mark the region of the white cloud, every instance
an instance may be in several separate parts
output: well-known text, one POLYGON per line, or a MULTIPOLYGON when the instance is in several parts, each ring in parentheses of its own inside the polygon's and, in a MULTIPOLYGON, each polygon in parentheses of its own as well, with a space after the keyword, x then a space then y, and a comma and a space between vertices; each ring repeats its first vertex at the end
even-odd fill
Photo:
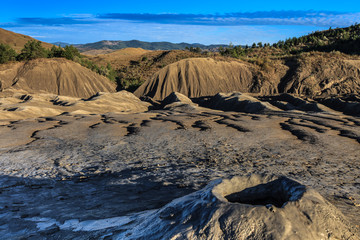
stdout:
POLYGON ((35 37, 48 42, 55 42, 59 41, 73 43, 85 43, 103 40, 130 40, 184 42, 210 44, 220 43, 225 44, 231 42, 235 44, 251 44, 259 41, 272 43, 290 37, 304 35, 316 30, 323 30, 332 27, 345 27, 360 21, 360 13, 313 12, 305 11, 275 11, 271 12, 216 14, 182 14, 118 14, 112 15, 107 18, 90 14, 74 14, 59 18, 48 19, 36 18, 21 19, 17 22, 3 25, 7 29, 35 37), (125 20, 120 18, 130 18, 125 20))

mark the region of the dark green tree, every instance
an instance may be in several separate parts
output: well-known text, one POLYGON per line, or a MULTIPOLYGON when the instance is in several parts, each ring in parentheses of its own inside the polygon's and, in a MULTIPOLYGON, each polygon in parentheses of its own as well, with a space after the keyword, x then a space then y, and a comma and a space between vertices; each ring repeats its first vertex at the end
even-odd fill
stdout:
POLYGON ((112 81, 116 82, 117 73, 112 67, 110 63, 108 63, 106 67, 107 71, 107 77, 112 81))
POLYGON ((8 45, 4 44, 0 44, 0 64, 7 63, 7 62, 16 60, 16 55, 17 55, 14 49, 13 49, 8 45))
POLYGON ((49 54, 49 56, 47 57, 52 58, 60 58, 65 57, 65 50, 59 46, 58 47, 54 46, 53 46, 50 51, 49 54))
POLYGON ((70 60, 74 60, 76 57, 80 58, 81 56, 81 55, 78 49, 71 45, 69 46, 65 46, 64 51, 64 57, 70 60))
POLYGON ((201 51, 201 48, 197 47, 191 47, 189 48, 190 52, 199 53, 201 53, 202 49, 201 51))
POLYGON ((19 60, 30 60, 38 58, 46 58, 48 55, 48 53, 46 49, 41 46, 41 42, 40 41, 32 40, 26 43, 21 51, 21 54, 17 56, 19 60))

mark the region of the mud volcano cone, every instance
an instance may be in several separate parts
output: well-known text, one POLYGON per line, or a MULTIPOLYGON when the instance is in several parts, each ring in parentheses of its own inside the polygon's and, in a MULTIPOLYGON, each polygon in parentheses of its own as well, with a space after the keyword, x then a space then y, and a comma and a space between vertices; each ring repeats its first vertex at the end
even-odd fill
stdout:
POLYGON ((266 177, 258 175, 254 175, 246 177, 235 177, 231 179, 214 181, 201 190, 173 201, 162 208, 150 214, 145 214, 134 219, 133 225, 119 235, 117 239, 244 239, 359 239, 359 233, 338 210, 315 191, 293 180, 283 177, 266 177))

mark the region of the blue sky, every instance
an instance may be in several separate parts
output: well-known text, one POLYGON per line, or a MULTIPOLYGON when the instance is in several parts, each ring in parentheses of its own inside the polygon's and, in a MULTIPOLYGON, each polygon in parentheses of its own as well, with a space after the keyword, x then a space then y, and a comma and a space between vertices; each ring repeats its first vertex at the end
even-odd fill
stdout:
POLYGON ((259 41, 272 43, 290 37, 304 35, 313 31, 327 29, 331 27, 344 27, 360 21, 360 4, 356 1, 288 1, 221 1, 217 0, 199 1, 182 0, 176 1, 146 1, 140 0, 127 1, 92 0, 82 1, 70 0, 55 1, 51 0, 43 1, 3 0, 0 12, 0 27, 13 31, 29 35, 43 41, 52 42, 84 43, 105 40, 129 40, 136 39, 146 41, 162 41, 213 44, 219 43, 248 44, 259 41))

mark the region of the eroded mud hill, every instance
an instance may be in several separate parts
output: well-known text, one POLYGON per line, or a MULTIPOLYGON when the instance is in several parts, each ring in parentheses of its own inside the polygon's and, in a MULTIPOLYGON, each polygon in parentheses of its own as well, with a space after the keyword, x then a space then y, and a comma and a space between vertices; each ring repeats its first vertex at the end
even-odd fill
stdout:
POLYGON ((157 100, 162 100, 172 92, 179 92, 191 98, 210 96, 220 92, 226 92, 238 91, 248 93, 256 93, 264 95, 270 95, 280 93, 290 93, 312 97, 327 97, 333 95, 356 94, 360 94, 360 60, 356 57, 354 57, 332 53, 305 53, 301 55, 285 59, 275 60, 271 60, 260 65, 234 59, 226 61, 207 58, 186 59, 169 65, 157 72, 151 79, 147 81, 134 92, 139 97, 144 96, 148 96, 157 100))
POLYGON ((21 89, 30 92, 37 92, 41 91, 54 94, 68 96, 87 98, 98 92, 115 92, 116 86, 108 79, 74 62, 64 59, 37 59, 26 62, 19 62, 0 65, 0 86, 3 91, 9 88, 21 89))
POLYGON ((228 92, 235 91, 250 92, 258 88, 257 84, 255 70, 250 64, 241 62, 233 61, 229 62, 223 61, 218 61, 208 58, 192 58, 190 59, 185 59, 167 66, 155 74, 150 81, 146 82, 135 91, 135 95, 139 97, 145 95, 153 98, 156 100, 162 100, 172 92, 178 92, 190 97, 210 96, 220 92, 228 92))
POLYGON ((283 87, 278 91, 304 95, 314 97, 314 96, 325 97, 332 95, 359 94, 360 92, 360 60, 355 58, 355 59, 334 54, 312 54, 308 53, 296 59, 296 65, 291 67, 293 74, 284 79, 281 83, 283 87))

